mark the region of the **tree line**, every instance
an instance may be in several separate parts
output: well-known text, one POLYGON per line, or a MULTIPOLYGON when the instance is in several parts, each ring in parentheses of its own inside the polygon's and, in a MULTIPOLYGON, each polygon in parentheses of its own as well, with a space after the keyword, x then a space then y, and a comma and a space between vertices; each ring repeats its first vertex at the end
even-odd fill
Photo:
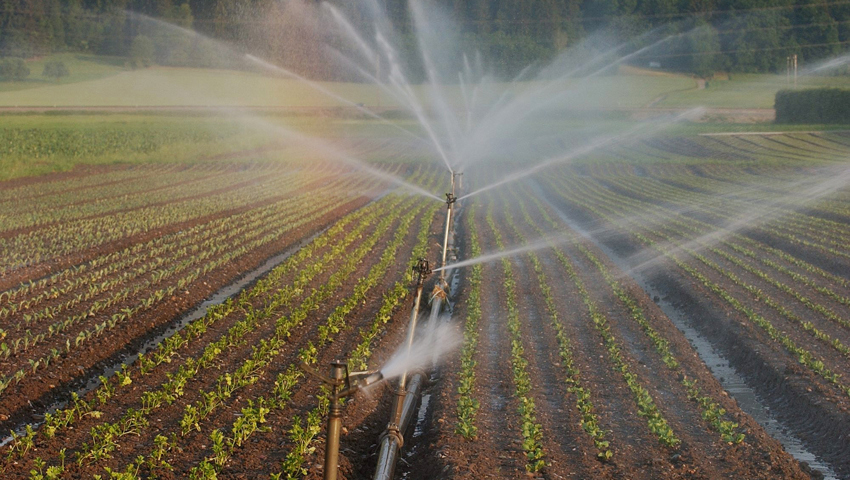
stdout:
MULTIPOLYGON (((513 75, 532 62, 546 62, 567 47, 591 45, 596 32, 605 31, 613 43, 637 38, 648 44, 666 36, 670 39, 629 60, 632 64, 684 71, 707 77, 716 71, 749 72, 784 72, 788 56, 796 54, 801 65, 847 52, 850 41, 850 0, 434 0, 459 27, 458 50, 480 52, 499 75, 513 75)), ((260 54, 272 61, 291 66, 317 78, 330 78, 341 74, 315 65, 315 59, 323 55, 316 44, 323 34, 284 14, 297 3, 311 0, 61 0, 0 0, 0 58, 28 58, 65 51, 124 56, 139 67, 147 63, 207 67, 222 66, 235 58, 204 37, 214 38, 245 52, 260 54), (206 37, 188 35, 177 27, 196 30, 206 37), (162 20, 178 27, 157 24, 153 19, 162 20)), ((408 0, 379 0, 400 37, 402 51, 415 50, 414 24, 408 0)), ((330 0, 357 22, 368 24, 364 4, 351 0, 330 0)))

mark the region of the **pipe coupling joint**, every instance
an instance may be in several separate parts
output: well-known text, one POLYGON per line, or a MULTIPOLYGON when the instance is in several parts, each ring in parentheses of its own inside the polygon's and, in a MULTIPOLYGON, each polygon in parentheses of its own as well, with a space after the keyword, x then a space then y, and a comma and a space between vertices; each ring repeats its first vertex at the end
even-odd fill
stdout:
POLYGON ((391 424, 380 437, 379 443, 383 443, 384 440, 388 439, 397 443, 398 449, 402 448, 404 443, 404 439, 399 430, 397 425, 391 424))
POLYGON ((442 300, 446 300, 447 296, 446 291, 443 287, 445 284, 445 282, 442 282, 443 286, 439 284, 435 285, 431 295, 431 301, 433 302, 434 299, 439 298, 442 300))
MULTIPOLYGON (((430 384, 430 377, 425 370, 419 367, 414 367, 408 370, 408 378, 411 379, 418 375, 420 378, 420 386, 424 387, 430 384)), ((411 382, 409 380, 408 384, 409 386, 411 382)))

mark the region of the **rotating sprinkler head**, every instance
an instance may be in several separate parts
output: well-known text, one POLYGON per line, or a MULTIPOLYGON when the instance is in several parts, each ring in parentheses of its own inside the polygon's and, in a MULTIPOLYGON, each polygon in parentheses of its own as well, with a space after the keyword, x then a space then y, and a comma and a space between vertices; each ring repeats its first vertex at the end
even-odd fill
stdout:
POLYGON ((309 365, 305 362, 301 362, 300 368, 307 373, 317 378, 333 388, 334 398, 337 399, 352 395, 360 389, 375 383, 383 379, 383 375, 380 370, 349 372, 347 364, 336 360, 331 363, 331 372, 330 376, 325 376, 309 365))
POLYGON ((412 269, 417 275, 416 286, 421 287, 424 283, 425 279, 432 273, 428 259, 420 258, 417 263, 412 269))
POLYGON ((343 408, 340 399, 355 394, 359 389, 384 379, 383 374, 379 371, 349 372, 347 363, 333 361, 330 365, 330 376, 323 375, 305 362, 301 362, 300 367, 304 371, 332 387, 332 394, 328 413, 324 476, 324 480, 336 480, 338 472, 339 440, 342 427, 341 417, 343 408))
POLYGON ((447 209, 451 209, 452 204, 453 204, 457 201, 457 197, 452 193, 446 193, 446 199, 447 209))

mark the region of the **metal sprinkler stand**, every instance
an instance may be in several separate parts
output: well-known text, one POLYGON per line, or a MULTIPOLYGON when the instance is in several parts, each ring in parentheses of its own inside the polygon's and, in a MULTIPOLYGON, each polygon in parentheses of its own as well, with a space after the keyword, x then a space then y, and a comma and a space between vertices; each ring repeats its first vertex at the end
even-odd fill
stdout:
MULTIPOLYGON (((409 352, 412 346, 416 327, 424 283, 427 276, 432 273, 428 260, 421 257, 413 268, 413 270, 417 275, 416 283, 414 285, 416 289, 415 299, 410 321, 408 327, 406 342, 407 351, 409 352)), ((403 392, 404 392, 406 380, 406 371, 400 378, 398 392, 403 392)), ((394 415, 389 425, 395 424, 396 415, 394 415)), ((403 393, 401 395, 403 400, 403 393)))
POLYGON ((361 388, 381 380, 384 376, 378 371, 366 371, 349 373, 347 363, 336 361, 331 362, 330 376, 323 375, 315 369, 304 362, 300 363, 300 368, 309 374, 319 379, 331 387, 331 397, 327 425, 327 436, 324 467, 324 480, 338 480, 338 468, 339 446, 342 423, 342 414, 343 406, 341 402, 342 398, 352 395, 361 388))

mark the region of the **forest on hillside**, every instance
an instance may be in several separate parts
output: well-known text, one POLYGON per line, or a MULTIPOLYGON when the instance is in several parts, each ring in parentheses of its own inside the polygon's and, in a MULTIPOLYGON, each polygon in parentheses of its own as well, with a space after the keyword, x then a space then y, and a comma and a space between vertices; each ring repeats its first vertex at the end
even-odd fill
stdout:
MULTIPOLYGON (((565 48, 581 45, 591 51, 629 39, 676 35, 675 40, 629 60, 632 64, 688 72, 707 77, 716 71, 745 72, 784 72, 789 55, 797 55, 801 65, 847 52, 850 41, 850 0, 432 0, 458 27, 457 52, 478 52, 494 74, 510 77, 532 62, 545 62, 565 48), (603 35, 608 43, 594 41, 603 35)), ((315 78, 339 79, 342 74, 332 68, 317 66, 323 54, 317 46, 319 36, 328 34, 291 13, 307 0, 0 0, 0 57, 30 58, 65 51, 130 57, 147 56, 150 62, 165 65, 207 67, 233 66, 233 60, 202 38, 151 19, 158 19, 231 45, 235 51, 251 53, 315 78)), ((398 45, 402 53, 417 48, 408 0, 378 0, 399 35, 398 45)), ((369 23, 363 1, 329 0, 367 31, 369 23)))

